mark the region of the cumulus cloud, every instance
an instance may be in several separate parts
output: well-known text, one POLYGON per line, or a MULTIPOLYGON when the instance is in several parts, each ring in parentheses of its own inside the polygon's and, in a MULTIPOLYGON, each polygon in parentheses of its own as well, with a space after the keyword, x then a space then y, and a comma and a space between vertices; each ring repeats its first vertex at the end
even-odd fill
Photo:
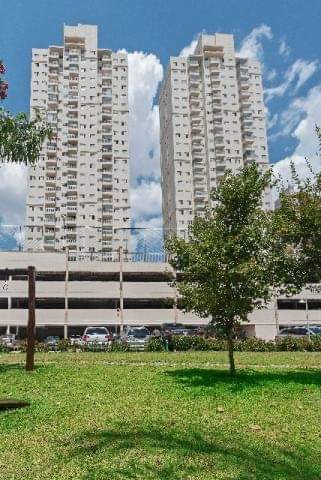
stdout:
POLYGON ((143 180, 140 184, 131 190, 131 200, 132 216, 136 219, 135 226, 140 222, 144 222, 146 221, 151 222, 155 218, 161 217, 162 199, 162 195, 160 183, 155 181, 151 181, 143 180))
POLYGON ((186 46, 180 51, 179 56, 180 57, 187 57, 192 54, 194 53, 197 44, 199 33, 191 42, 190 44, 186 46))
POLYGON ((27 169, 24 165, 10 164, 2 164, 0 167, 0 218, 2 224, 23 224, 25 216, 26 190, 27 188, 27 169))
POLYGON ((316 60, 311 62, 300 59, 298 59, 288 68, 284 76, 284 81, 279 85, 275 87, 267 88, 265 91, 266 97, 266 101, 269 101, 275 97, 283 96, 291 87, 291 95, 294 95, 309 79, 317 70, 319 67, 319 62, 316 60))
POLYGON ((132 231, 130 243, 130 247, 133 252, 148 253, 159 252, 163 252, 163 224, 162 215, 157 216, 146 220, 141 219, 135 223, 135 227, 132 231))
POLYGON ((297 145, 292 155, 286 157, 277 162, 274 166, 274 170, 276 174, 281 176, 285 180, 291 179, 290 162, 293 162, 300 177, 304 178, 309 175, 309 171, 306 165, 305 158, 307 157, 315 170, 321 170, 321 165, 320 158, 316 153, 318 149, 318 141, 315 132, 315 125, 321 125, 321 112, 320 108, 321 100, 321 86, 316 86, 310 90, 306 96, 295 100, 289 110, 289 115, 296 115, 301 117, 301 119, 293 131, 292 135, 297 141, 297 145))
POLYGON ((238 53, 238 56, 243 57, 260 60, 262 61, 263 57, 263 52, 262 39, 272 40, 273 36, 271 29, 268 25, 262 24, 251 31, 244 39, 241 44, 241 47, 238 53))
POLYGON ((160 172, 159 165, 159 115, 158 106, 154 103, 160 83, 163 77, 163 68, 158 58, 153 54, 148 54, 141 52, 128 53, 129 75, 129 134, 131 166, 131 183, 135 186, 141 177, 159 177, 160 172))

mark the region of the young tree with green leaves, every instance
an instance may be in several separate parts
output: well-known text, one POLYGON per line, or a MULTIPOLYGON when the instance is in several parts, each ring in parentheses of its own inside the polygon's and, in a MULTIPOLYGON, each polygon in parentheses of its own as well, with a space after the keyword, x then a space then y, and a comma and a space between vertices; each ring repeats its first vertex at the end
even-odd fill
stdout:
MULTIPOLYGON (((39 112, 35 112, 35 118, 31 121, 25 113, 19 113, 15 116, 4 109, 0 107, 0 162, 23 163, 29 165, 33 165, 37 162, 43 143, 46 138, 51 136, 51 130, 41 118, 39 112)), ((8 83, 1 77, 6 71, 4 64, 0 60, 0 100, 4 100, 7 96, 8 87, 8 83)))
POLYGON ((183 308, 187 311, 192 311, 202 317, 211 317, 211 323, 219 327, 227 339, 231 375, 235 375, 233 340, 237 329, 242 322, 247 322, 249 314, 256 308, 264 308, 276 293, 297 291, 296 276, 299 270, 299 263, 293 250, 288 248, 279 233, 280 225, 272 212, 264 211, 261 206, 263 192, 271 183, 271 171, 261 173, 256 165, 249 165, 236 174, 227 172, 222 182, 212 194, 213 208, 209 209, 204 217, 196 217, 190 227, 187 239, 175 237, 167 240, 167 248, 170 254, 172 266, 181 274, 175 284, 181 297, 183 308))
MULTIPOLYGON (((310 171, 310 177, 303 179, 300 178, 293 163, 291 166, 292 173, 291 178, 291 190, 283 185, 280 192, 279 201, 280 206, 275 213, 282 228, 281 233, 284 239, 296 252, 301 257, 302 268, 300 280, 303 288, 305 284, 312 282, 320 282, 321 278, 321 171, 315 172, 307 158, 305 163, 310 171)), ((321 148, 321 130, 317 126, 316 132, 321 148)))

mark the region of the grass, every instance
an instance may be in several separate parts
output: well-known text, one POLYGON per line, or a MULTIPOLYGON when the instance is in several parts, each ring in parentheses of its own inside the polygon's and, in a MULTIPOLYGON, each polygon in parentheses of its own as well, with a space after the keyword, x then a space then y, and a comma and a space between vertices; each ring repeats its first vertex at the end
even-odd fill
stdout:
POLYGON ((29 374, 23 370, 23 356, 19 354, 0 355, 0 397, 10 397, 31 401, 30 407, 14 411, 0 412, 0 480, 72 479, 93 480, 151 479, 185 480, 208 479, 241 480, 320 480, 321 476, 321 394, 321 355, 316 353, 236 353, 236 359, 240 370, 236 379, 231 379, 226 370, 226 354, 222 352, 176 353, 83 353, 77 354, 49 353, 36 355, 37 369, 29 374))

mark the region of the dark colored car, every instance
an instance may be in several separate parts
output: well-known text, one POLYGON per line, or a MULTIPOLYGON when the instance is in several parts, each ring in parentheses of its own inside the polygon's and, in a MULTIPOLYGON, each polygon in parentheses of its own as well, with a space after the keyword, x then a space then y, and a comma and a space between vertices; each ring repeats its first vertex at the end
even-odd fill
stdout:
MULTIPOLYGON (((308 329, 307 327, 301 326, 293 326, 295 327, 290 327, 282 328, 276 338, 293 337, 308 337, 308 335, 312 336, 317 334, 317 331, 313 331, 313 327, 308 329)), ((321 332, 318 332, 320 334, 321 332)))

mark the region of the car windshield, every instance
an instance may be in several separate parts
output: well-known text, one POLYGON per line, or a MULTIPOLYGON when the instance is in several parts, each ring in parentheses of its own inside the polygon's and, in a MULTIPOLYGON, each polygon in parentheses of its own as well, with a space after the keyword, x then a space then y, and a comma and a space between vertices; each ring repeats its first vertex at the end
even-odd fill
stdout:
POLYGON ((107 329, 102 327, 100 328, 89 328, 86 330, 86 334, 91 335, 107 335, 108 333, 107 329))
POLYGON ((321 327, 311 327, 310 330, 315 334, 321 334, 321 327))
POLYGON ((136 338, 144 338, 149 335, 149 331, 145 328, 133 328, 128 331, 128 335, 130 336, 134 336, 136 338))
POLYGON ((59 340, 59 337, 57 336, 49 336, 48 338, 47 336, 47 341, 54 341, 59 340))

